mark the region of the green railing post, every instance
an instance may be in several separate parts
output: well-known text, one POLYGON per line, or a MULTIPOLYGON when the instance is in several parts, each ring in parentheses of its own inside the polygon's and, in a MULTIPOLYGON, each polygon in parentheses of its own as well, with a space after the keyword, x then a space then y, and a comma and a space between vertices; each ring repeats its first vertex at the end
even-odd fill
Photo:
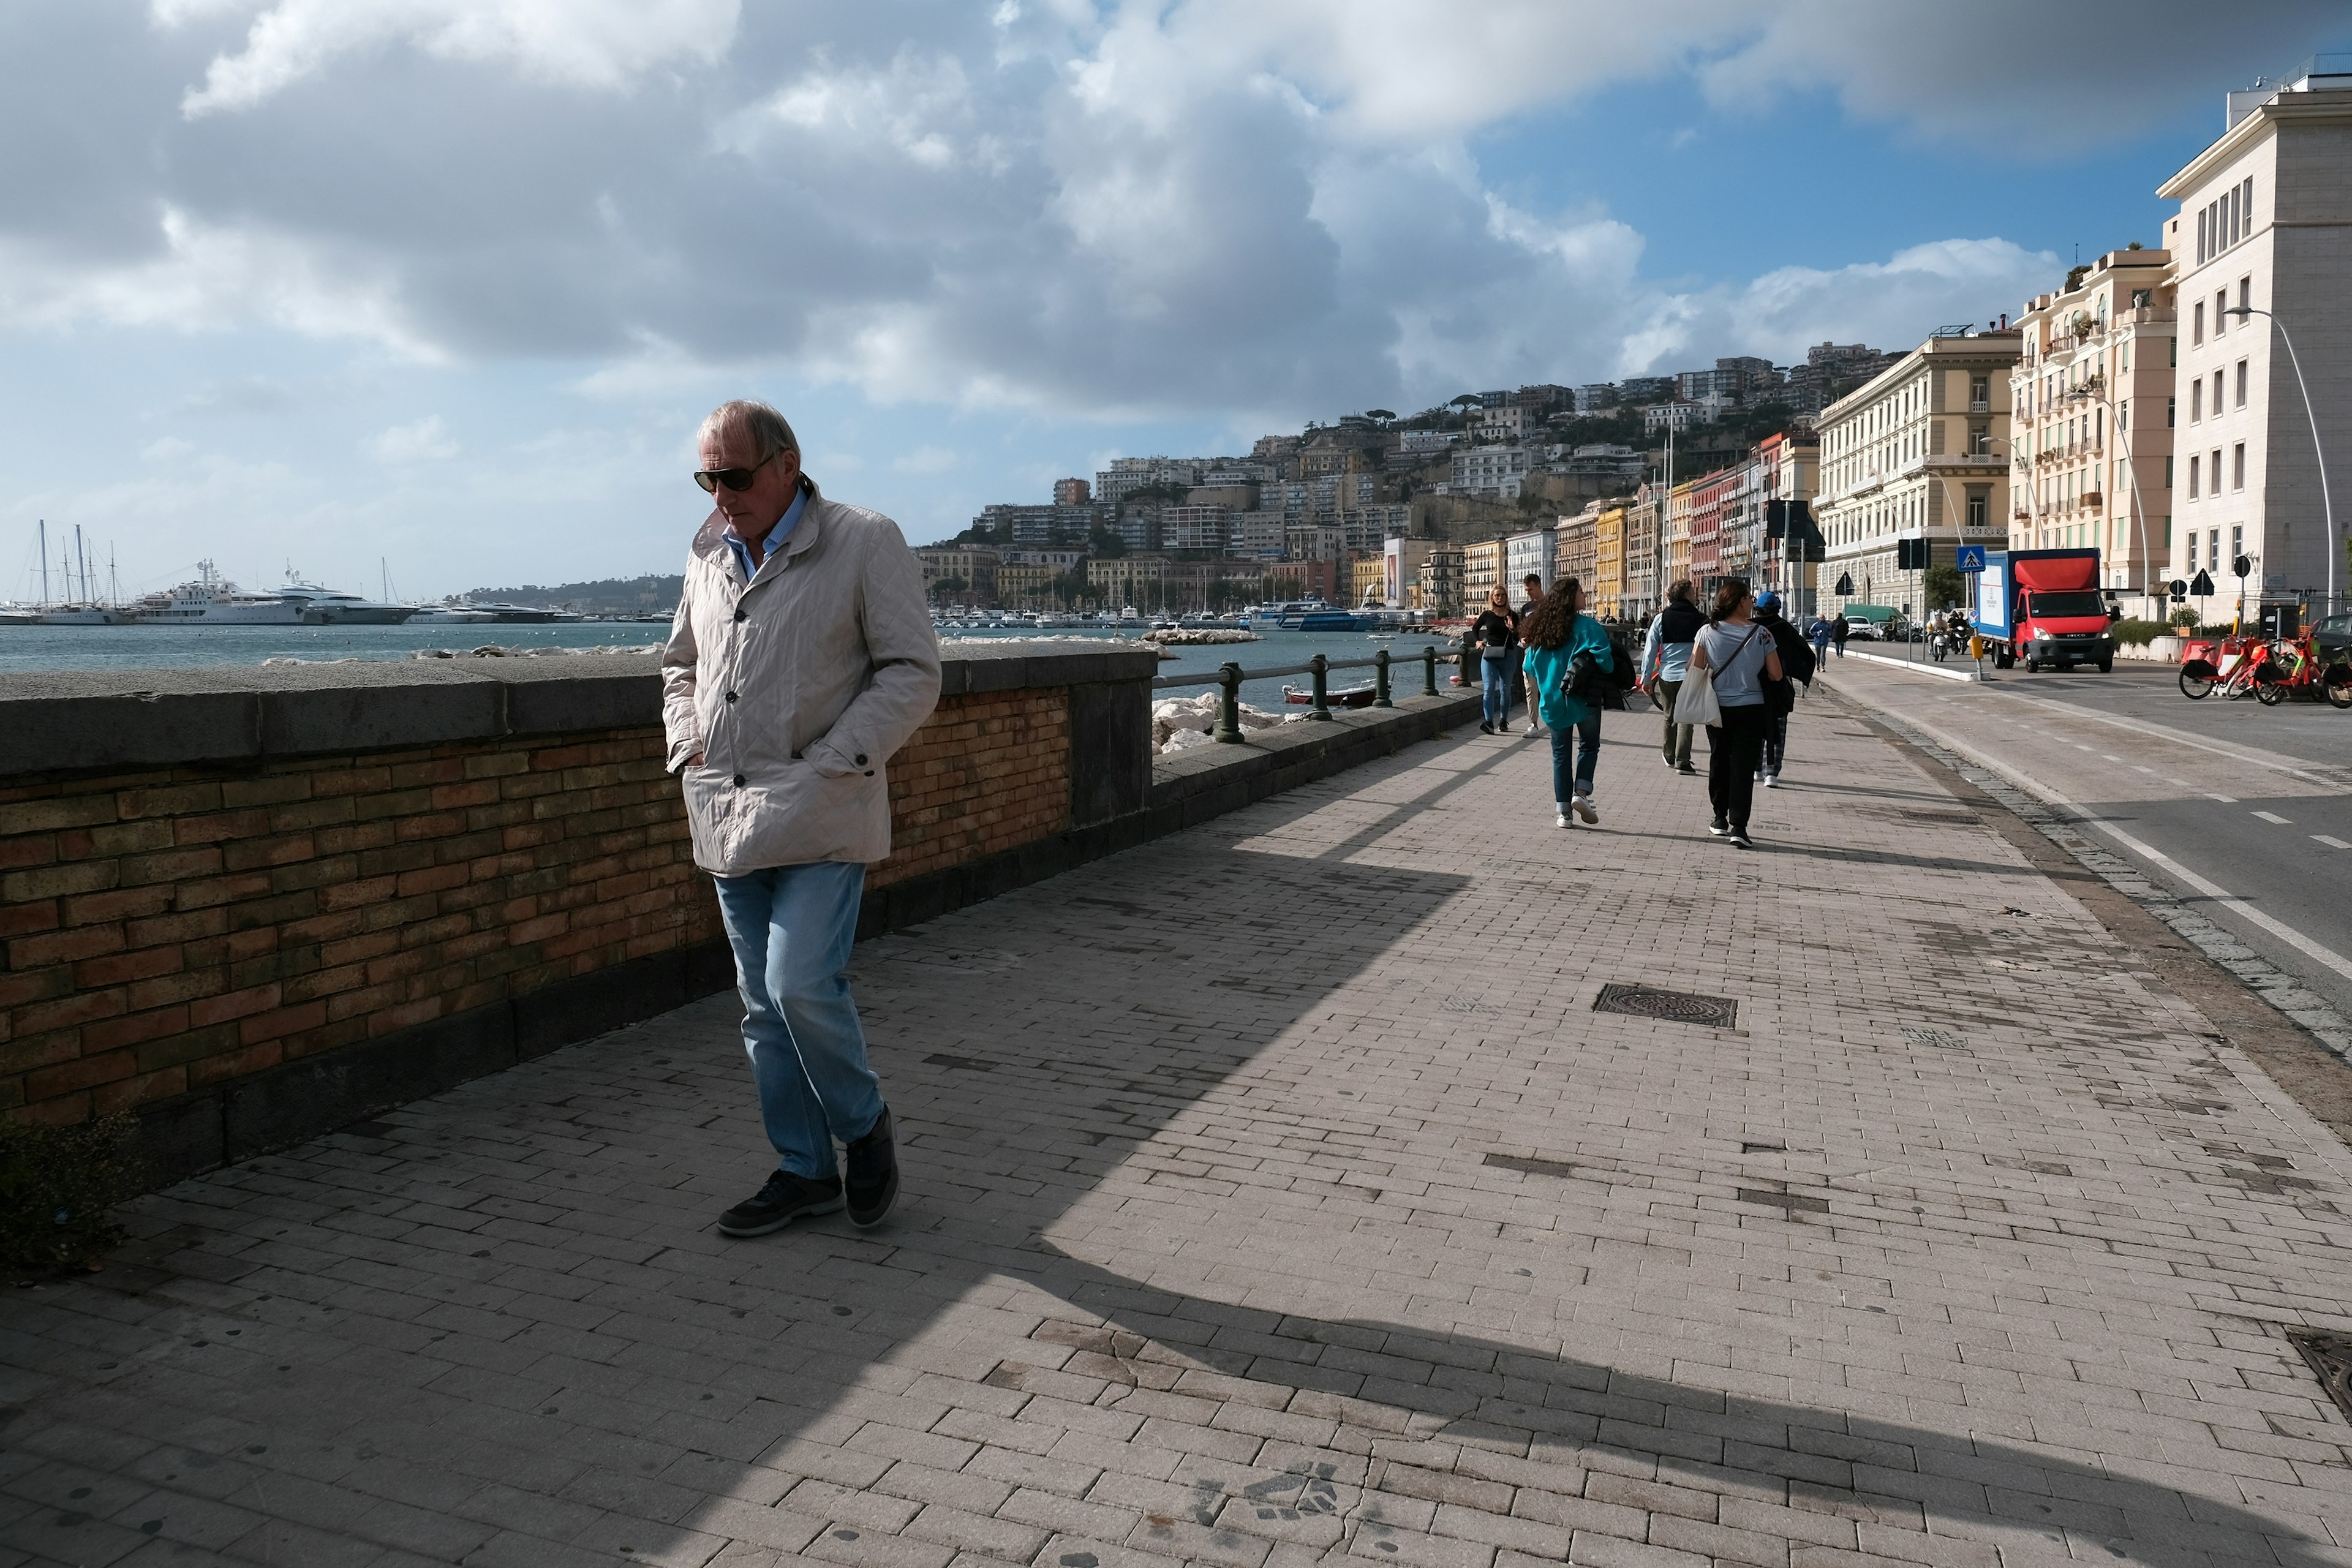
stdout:
POLYGON ((1327 677, 1328 660, 1325 655, 1318 653, 1308 661, 1312 679, 1312 700, 1307 719, 1311 721, 1331 721, 1333 717, 1328 703, 1327 677))
POLYGON ((1423 658, 1424 665, 1424 696, 1433 698, 1439 695, 1436 674, 1437 651, 1433 646, 1426 646, 1423 658))
POLYGON ((1244 672, 1238 663, 1228 661, 1221 666, 1218 679, 1222 687, 1218 718, 1214 737, 1215 742, 1228 743, 1242 743, 1244 740, 1238 720, 1239 692, 1244 672))
POLYGON ((1376 691, 1372 706, 1376 708, 1390 708, 1393 706, 1391 692, 1391 652, 1384 647, 1376 651, 1374 658, 1376 671, 1376 691))

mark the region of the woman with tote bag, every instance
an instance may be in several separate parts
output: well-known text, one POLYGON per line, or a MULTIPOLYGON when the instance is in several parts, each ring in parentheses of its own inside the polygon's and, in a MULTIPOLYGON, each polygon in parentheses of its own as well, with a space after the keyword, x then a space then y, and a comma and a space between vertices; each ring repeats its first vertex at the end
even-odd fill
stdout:
MULTIPOLYGON (((1734 578, 1718 590, 1711 624, 1697 632, 1682 700, 1717 708, 1715 720, 1706 722, 1710 749, 1708 790, 1713 816, 1709 830, 1715 837, 1727 837, 1736 847, 1753 848, 1748 828, 1755 777, 1769 721, 1765 684, 1784 679, 1778 650, 1769 630, 1753 620, 1755 597, 1747 582, 1734 578)), ((1676 720, 1685 717, 1678 703, 1676 720)))

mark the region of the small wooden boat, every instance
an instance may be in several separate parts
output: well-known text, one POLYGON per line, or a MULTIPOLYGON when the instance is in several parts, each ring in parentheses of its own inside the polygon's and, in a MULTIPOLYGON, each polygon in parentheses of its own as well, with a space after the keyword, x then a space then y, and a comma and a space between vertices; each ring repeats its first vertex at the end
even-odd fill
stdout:
MULTIPOLYGON (((1376 696, 1376 687, 1371 683, 1339 690, 1327 689, 1326 700, 1328 707, 1357 709, 1370 707, 1376 696)), ((1288 685, 1283 688, 1286 704, 1312 706, 1313 691, 1288 685)))

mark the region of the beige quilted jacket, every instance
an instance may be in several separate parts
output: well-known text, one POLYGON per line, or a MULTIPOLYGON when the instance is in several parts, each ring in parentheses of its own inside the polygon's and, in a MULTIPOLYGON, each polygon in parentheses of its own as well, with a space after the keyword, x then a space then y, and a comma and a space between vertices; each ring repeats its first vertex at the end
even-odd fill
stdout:
POLYGON ((878 861, 889 853, 891 836, 886 763, 931 712, 940 688, 940 652, 925 602, 919 564, 895 522, 878 513, 824 500, 812 481, 803 516, 782 548, 771 553, 747 585, 715 510, 695 537, 662 667, 668 764, 682 779, 696 864, 719 876, 814 861, 878 861))

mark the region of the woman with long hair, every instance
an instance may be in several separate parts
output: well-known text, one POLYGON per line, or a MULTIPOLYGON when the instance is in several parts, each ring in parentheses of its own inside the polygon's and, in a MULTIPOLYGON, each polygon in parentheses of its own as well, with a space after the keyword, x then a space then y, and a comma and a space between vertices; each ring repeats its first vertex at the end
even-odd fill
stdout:
POLYGON ((1486 608, 1477 618, 1471 631, 1480 648, 1482 672, 1482 733, 1507 732, 1513 687, 1517 678, 1514 658, 1518 641, 1517 622, 1511 611, 1506 588, 1498 584, 1490 591, 1486 608))
POLYGON ((1570 827, 1573 816, 1591 826, 1599 822, 1593 797, 1601 725, 1601 686, 1614 667, 1615 653, 1609 634, 1598 621, 1580 612, 1580 585, 1575 577, 1563 578, 1527 616, 1522 626, 1528 679, 1538 693, 1542 719, 1550 731, 1557 827, 1570 827), (1571 732, 1575 756, 1570 766, 1571 732))
POLYGON ((1769 721, 1765 683, 1784 679, 1780 658, 1769 630, 1754 620, 1755 595, 1745 580, 1732 579, 1717 591, 1711 623, 1696 633, 1688 679, 1711 679, 1721 721, 1707 726, 1710 752, 1708 791, 1713 815, 1709 831, 1743 849, 1755 847, 1748 832, 1754 784, 1769 721))

